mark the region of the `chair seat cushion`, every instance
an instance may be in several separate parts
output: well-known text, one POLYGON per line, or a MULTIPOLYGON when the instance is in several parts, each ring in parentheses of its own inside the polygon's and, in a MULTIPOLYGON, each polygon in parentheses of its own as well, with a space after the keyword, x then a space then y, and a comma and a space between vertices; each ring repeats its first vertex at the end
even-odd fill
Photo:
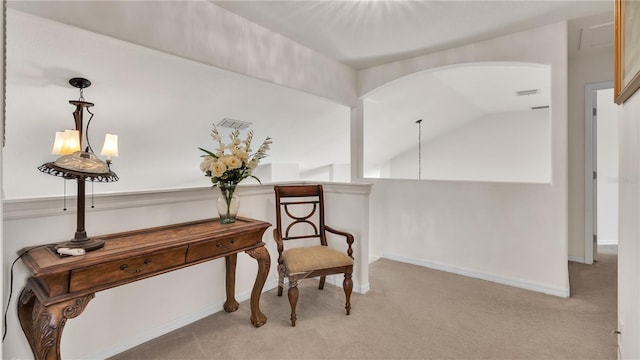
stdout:
POLYGON ((354 260, 344 253, 330 248, 326 246, 313 246, 311 247, 306 247, 294 248, 284 251, 282 255, 284 264, 287 270, 288 274, 297 274, 322 269, 352 265, 354 260))

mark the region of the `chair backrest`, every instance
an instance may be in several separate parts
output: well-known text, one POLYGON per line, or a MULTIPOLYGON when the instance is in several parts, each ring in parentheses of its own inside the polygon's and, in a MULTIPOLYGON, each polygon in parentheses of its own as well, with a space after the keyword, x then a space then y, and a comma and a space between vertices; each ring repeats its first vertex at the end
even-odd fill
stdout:
POLYGON ((276 205, 276 228, 280 233, 282 240, 290 240, 314 238, 318 238, 321 244, 326 246, 327 242, 325 234, 323 190, 322 185, 278 185, 274 186, 276 205))

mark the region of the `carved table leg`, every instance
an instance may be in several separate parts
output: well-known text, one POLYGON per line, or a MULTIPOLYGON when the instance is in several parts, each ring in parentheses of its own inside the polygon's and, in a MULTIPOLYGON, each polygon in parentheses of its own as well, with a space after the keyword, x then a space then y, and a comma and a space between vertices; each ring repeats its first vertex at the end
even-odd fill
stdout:
POLYGON ((258 264, 258 271, 252 292, 250 301, 251 309, 251 322, 255 327, 259 327, 263 325, 267 322, 267 317, 260 311, 259 304, 261 293, 267 278, 270 268, 270 257, 268 252, 264 246, 263 246, 246 251, 248 255, 257 260, 258 264))
POLYGON ((26 286, 21 292, 18 304, 18 315, 21 326, 26 336, 36 360, 60 360, 60 341, 65 324, 68 319, 74 318, 81 314, 90 300, 94 298, 95 294, 90 294, 77 298, 64 301, 47 306, 43 306, 30 287, 26 286))
POLYGON ((235 281, 237 258, 237 254, 235 253, 225 257, 226 273, 226 300, 223 307, 226 312, 233 312, 239 309, 239 304, 235 298, 235 281))

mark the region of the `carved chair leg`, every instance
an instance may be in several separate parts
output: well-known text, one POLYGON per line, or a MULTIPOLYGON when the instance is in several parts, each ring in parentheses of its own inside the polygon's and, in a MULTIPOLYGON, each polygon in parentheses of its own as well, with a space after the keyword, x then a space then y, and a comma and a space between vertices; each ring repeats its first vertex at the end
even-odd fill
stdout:
POLYGON ((285 270, 285 268, 283 264, 279 264, 278 267, 279 280, 278 281, 278 289, 277 296, 282 296, 284 284, 285 270))
POLYGON ((296 325, 297 316, 296 313, 296 307, 299 295, 299 292, 297 287, 298 283, 297 278, 289 276, 289 283, 288 296, 291 308, 291 314, 290 318, 292 327, 296 325))
POLYGON ((323 289, 325 284, 326 276, 321 276, 320 279, 319 285, 318 289, 321 290, 323 289))
POLYGON ((345 273, 345 277, 343 283, 343 287, 345 295, 346 301, 345 306, 347 316, 348 315, 350 315, 351 306, 350 299, 353 287, 352 275, 352 271, 351 269, 346 272, 345 273))

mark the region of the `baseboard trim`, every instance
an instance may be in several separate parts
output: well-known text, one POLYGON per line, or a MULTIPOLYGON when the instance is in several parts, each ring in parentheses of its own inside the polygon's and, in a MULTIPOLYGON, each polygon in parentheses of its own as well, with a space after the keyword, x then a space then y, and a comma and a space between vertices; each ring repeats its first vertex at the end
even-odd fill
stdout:
MULTIPOLYGON (((96 352, 79 357, 85 359, 106 359, 116 355, 153 339, 161 336, 209 316, 214 314, 223 310, 224 301, 211 305, 187 316, 176 319, 161 326, 153 328, 153 330, 143 333, 138 336, 100 350, 96 352)), ((250 299, 251 291, 247 291, 236 295, 236 301, 242 302, 250 299)), ((277 287, 277 280, 273 280, 265 284, 263 293, 277 287)))
POLYGON ((598 239, 598 245, 618 245, 618 239, 598 239))
POLYGON ((369 283, 367 283, 357 286, 357 288, 354 284, 354 291, 360 294, 365 294, 370 290, 370 286, 369 283))
MULTIPOLYGON (((326 283, 342 288, 343 286, 343 282, 344 276, 340 275, 331 275, 326 278, 326 283)), ((357 293, 361 294, 365 294, 370 290, 370 286, 368 282, 365 284, 357 284, 354 280, 353 288, 352 290, 357 293)))
POLYGON ((465 276, 493 282, 501 284, 538 292, 565 298, 570 296, 570 292, 569 288, 559 288, 533 282, 526 281, 473 270, 434 262, 393 255, 385 254, 382 257, 387 259, 411 264, 465 276))
POLYGON ((580 263, 586 263, 585 259, 584 257, 570 256, 568 258, 569 261, 580 263))

